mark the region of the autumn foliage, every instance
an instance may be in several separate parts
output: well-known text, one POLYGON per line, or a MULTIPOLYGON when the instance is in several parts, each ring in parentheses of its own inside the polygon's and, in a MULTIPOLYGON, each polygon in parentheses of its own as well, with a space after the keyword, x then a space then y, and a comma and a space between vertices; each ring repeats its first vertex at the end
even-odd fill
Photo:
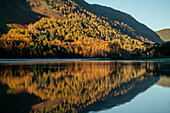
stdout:
POLYGON ((1 36, 0 41, 0 51, 4 53, 1 57, 24 57, 28 58, 37 57, 50 57, 54 58, 59 57, 89 57, 93 58, 97 57, 106 58, 118 58, 127 57, 131 55, 135 49, 140 49, 144 50, 146 46, 142 46, 143 42, 150 42, 146 39, 134 33, 132 28, 123 23, 109 21, 107 18, 96 15, 88 11, 71 0, 47 0, 43 2, 36 0, 26 0, 33 7, 38 9, 42 6, 48 6, 50 12, 48 13, 41 9, 44 14, 49 14, 49 16, 41 18, 40 20, 32 24, 28 25, 27 29, 15 28, 10 29, 8 33, 1 36), (53 16, 53 13, 57 14, 59 16, 53 16), (50 11, 53 9, 53 12, 50 11))

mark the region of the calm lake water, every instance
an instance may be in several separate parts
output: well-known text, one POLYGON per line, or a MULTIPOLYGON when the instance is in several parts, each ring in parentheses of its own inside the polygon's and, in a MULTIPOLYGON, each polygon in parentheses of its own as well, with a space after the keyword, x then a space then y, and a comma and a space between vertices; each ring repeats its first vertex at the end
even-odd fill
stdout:
POLYGON ((170 113, 170 61, 155 62, 128 61, 119 61, 87 59, 32 59, 34 60, 26 59, 21 59, 16 60, 14 59, 0 59, 0 112, 5 113, 12 113, 16 112, 19 113, 42 112, 69 112, 73 113, 77 112, 84 113, 170 113))

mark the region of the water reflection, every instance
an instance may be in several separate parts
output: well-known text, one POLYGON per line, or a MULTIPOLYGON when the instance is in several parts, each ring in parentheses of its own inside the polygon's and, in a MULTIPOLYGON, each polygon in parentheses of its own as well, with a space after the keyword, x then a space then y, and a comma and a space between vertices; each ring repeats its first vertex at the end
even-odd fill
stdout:
POLYGON ((161 75, 160 64, 152 62, 125 63, 113 62, 65 62, 56 63, 30 64, 0 64, 0 79, 1 85, 0 92, 2 92, 0 98, 4 98, 5 100, 0 102, 3 106, 4 112, 8 112, 9 109, 13 110, 17 110, 17 112, 84 112, 100 110, 109 108, 129 101, 139 93, 145 90, 159 80, 159 75, 161 75), (16 100, 16 95, 19 95, 20 99, 27 98, 28 101, 22 102, 17 104, 15 103, 19 98, 16 100), (2 104, 3 101, 7 103, 13 101, 13 105, 2 104), (21 106, 29 106, 27 109, 23 107, 21 110, 21 106))
POLYGON ((170 87, 170 77, 166 76, 162 76, 158 82, 156 83, 159 85, 165 87, 170 87))
POLYGON ((159 85, 165 87, 170 87, 170 63, 166 62, 168 63, 161 63, 160 65, 160 69, 159 70, 161 74, 162 75, 160 79, 157 83, 159 85))

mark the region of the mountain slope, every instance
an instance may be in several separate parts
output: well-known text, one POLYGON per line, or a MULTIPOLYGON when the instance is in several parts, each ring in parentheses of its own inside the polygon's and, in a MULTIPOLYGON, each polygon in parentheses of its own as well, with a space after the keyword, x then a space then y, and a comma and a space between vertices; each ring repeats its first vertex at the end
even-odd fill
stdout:
POLYGON ((23 28, 27 27, 24 25, 27 25, 31 23, 33 23, 37 21, 43 17, 46 16, 41 14, 34 12, 36 11, 33 11, 29 4, 25 1, 27 0, 0 0, 0 18, 1 16, 0 21, 0 31, 5 32, 7 32, 8 31, 10 26, 23 28))
MULTIPOLYGON (((42 17, 51 15, 60 17, 63 16, 59 14, 57 9, 57 6, 60 6, 59 7, 63 5, 62 1, 68 1, 66 0, 19 0, 1 0, 0 3, 0 14, 2 18, 0 20, 0 29, 4 31, 7 29, 5 25, 5 24, 16 23, 15 25, 21 24, 22 25, 28 25, 29 23, 33 23, 35 22, 42 17), (59 5, 57 5, 53 3, 57 3, 59 5)), ((113 22, 110 23, 114 23, 119 24, 118 27, 113 26, 122 32, 127 34, 133 37, 140 39, 140 35, 141 36, 148 39, 148 40, 161 43, 162 41, 157 34, 152 31, 152 30, 148 28, 144 25, 138 22, 131 16, 125 13, 115 10, 111 8, 98 5, 90 5, 83 0, 73 0, 81 6, 85 7, 84 8, 97 15, 103 16, 107 18, 113 22), (129 29, 129 31, 126 30, 129 29), (137 37, 136 35, 137 33, 137 37)))
POLYGON ((170 41, 170 29, 162 29, 164 30, 156 31, 156 32, 162 39, 162 40, 166 41, 170 41))
MULTIPOLYGON (((71 0, 21 0, 16 7, 12 0, 8 0, 11 5, 7 7, 9 4, 4 1, 2 2, 8 4, 3 6, 9 10, 12 6, 14 9, 18 9, 22 12, 25 11, 31 17, 35 16, 34 20, 29 19, 31 24, 27 25, 29 22, 23 23, 22 19, 26 20, 24 17, 20 16, 20 20, 14 22, 15 18, 10 17, 10 21, 12 21, 16 24, 20 24, 25 26, 25 28, 19 26, 13 28, 9 30, 7 34, 3 34, 0 40, 0 50, 4 53, 2 57, 107 57, 111 58, 130 57, 136 49, 140 51, 146 50, 146 47, 142 44, 145 42, 149 43, 154 44, 154 42, 163 42, 158 38, 154 38, 146 37, 141 34, 136 32, 136 30, 125 23, 120 21, 112 20, 108 18, 96 13, 91 9, 93 7, 82 0, 77 1, 71 0), (29 12, 34 12, 34 15, 29 12), (29 6, 27 8, 23 6, 29 6), (42 16, 46 16, 45 18, 42 16)), ((22 13, 18 12, 13 15, 16 16, 21 15, 22 13)), ((107 8, 102 10, 107 11, 107 8)), ((95 5, 93 8, 97 9, 95 5)), ((6 15, 2 17, 7 18, 6 15)), ((120 11, 118 14, 122 14, 120 11)), ((126 15, 122 20, 125 19, 126 15)), ((101 6, 96 6, 98 7, 103 7, 101 6)))
MULTIPOLYGON (((95 5, 91 5, 87 3, 83 0, 73 0, 75 1, 80 5, 87 9, 95 14, 100 15, 106 17, 110 18, 108 19, 114 21, 118 21, 119 23, 123 23, 122 22, 133 29, 134 33, 142 36, 143 37, 147 38, 151 41, 162 43, 162 41, 158 35, 153 31, 143 24, 142 24, 137 21, 130 15, 120 11, 107 7, 94 4, 95 5)), ((133 36, 134 36, 132 32, 131 34, 133 36)))

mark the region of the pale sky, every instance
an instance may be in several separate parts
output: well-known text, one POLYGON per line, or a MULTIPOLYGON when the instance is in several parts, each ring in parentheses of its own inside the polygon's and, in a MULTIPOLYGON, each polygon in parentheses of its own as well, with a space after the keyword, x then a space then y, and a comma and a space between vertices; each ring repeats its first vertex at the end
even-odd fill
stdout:
POLYGON ((114 9, 122 11, 127 13, 131 15, 138 21, 144 24, 150 28, 155 31, 167 28, 170 28, 170 0, 84 0, 87 2, 91 4, 97 4, 114 8, 114 9))

